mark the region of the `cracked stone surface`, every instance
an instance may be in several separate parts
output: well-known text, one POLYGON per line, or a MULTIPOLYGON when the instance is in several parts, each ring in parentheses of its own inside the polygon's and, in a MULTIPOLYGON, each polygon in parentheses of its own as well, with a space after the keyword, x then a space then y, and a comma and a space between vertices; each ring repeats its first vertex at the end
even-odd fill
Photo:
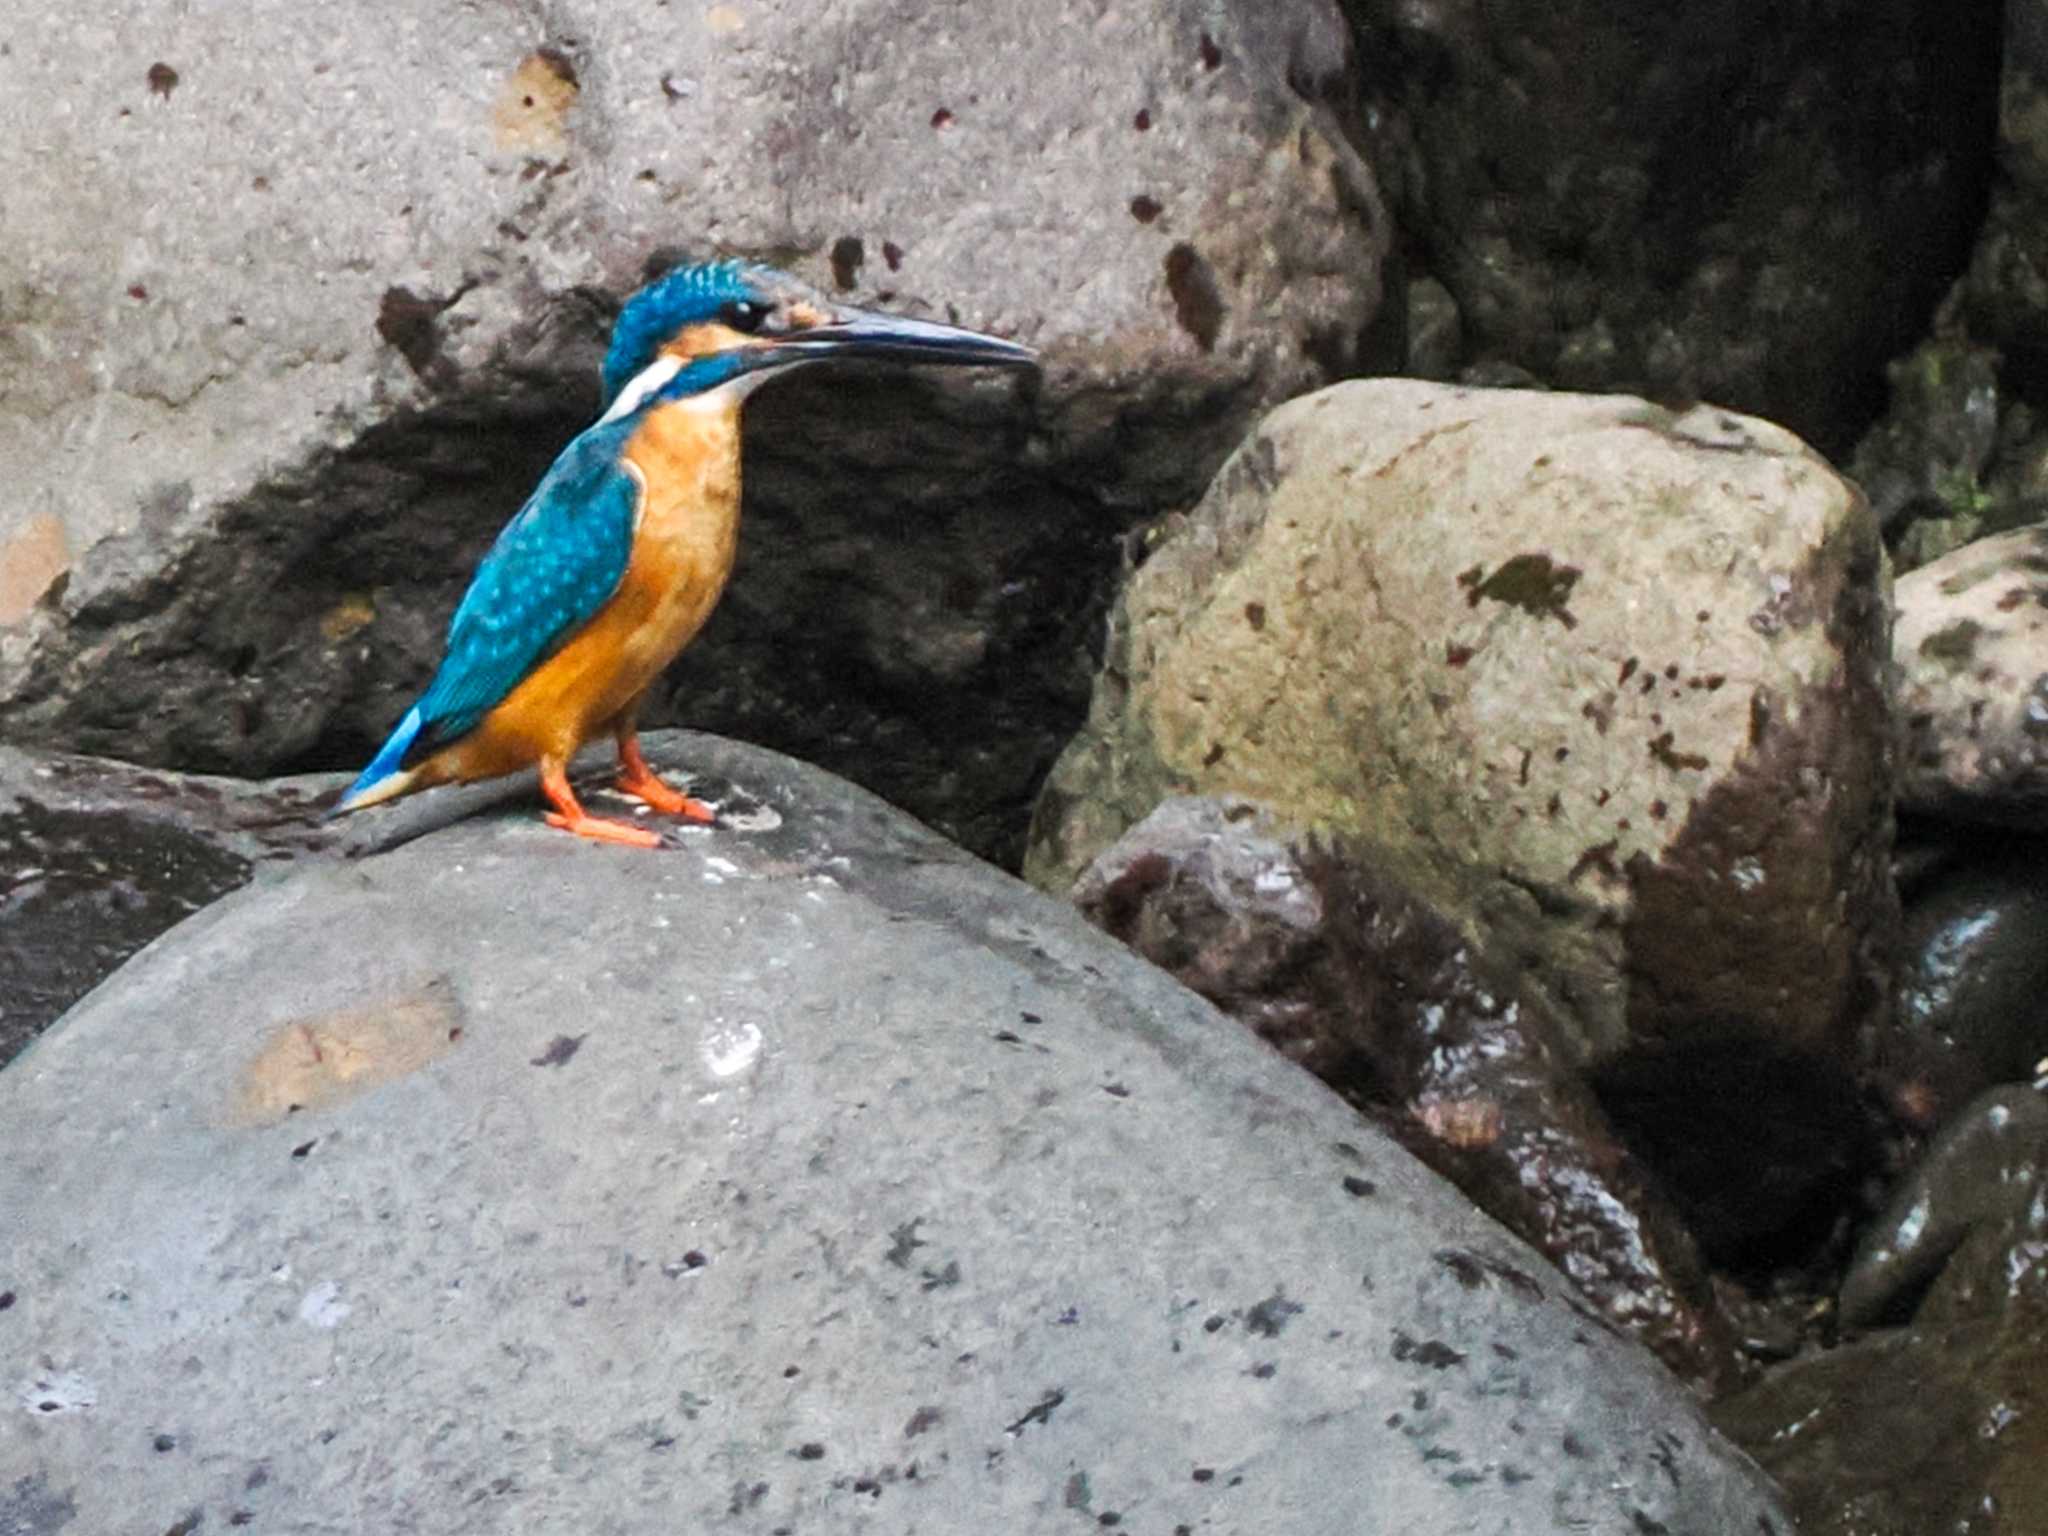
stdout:
POLYGON ((1249 1526, 1283 1532, 1526 1530, 1535 1518, 1603 1536, 1791 1531, 1769 1484, 1705 1426, 1697 1403, 1641 1350, 1596 1322, 1556 1274, 1302 1072, 1079 918, 844 783, 760 750, 690 736, 659 743, 657 761, 690 770, 727 820, 648 853, 583 844, 518 813, 479 816, 399 844, 400 821, 369 825, 371 852, 269 875, 166 935, 0 1075, 9 1240, 0 1255, 0 1527, 34 1536, 122 1527, 527 1530, 896 1529, 1249 1526))

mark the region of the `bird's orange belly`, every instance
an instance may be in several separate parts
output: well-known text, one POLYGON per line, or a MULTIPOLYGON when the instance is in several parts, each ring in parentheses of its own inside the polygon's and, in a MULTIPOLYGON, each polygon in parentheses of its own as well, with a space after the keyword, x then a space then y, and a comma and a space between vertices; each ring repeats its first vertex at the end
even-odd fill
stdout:
POLYGON ((568 758, 585 742, 605 732, 627 707, 643 693, 702 627, 723 588, 723 572, 713 581, 698 573, 665 572, 663 560, 636 555, 616 596, 582 630, 515 688, 459 746, 459 778, 490 777, 548 758, 568 758))
POLYGON ((564 645, 517 685, 470 734, 447 749, 433 776, 465 780, 497 776, 543 760, 565 761, 586 742, 608 731, 702 628, 723 592, 736 551, 739 498, 736 412, 730 421, 679 419, 651 421, 628 446, 627 455, 648 490, 626 572, 612 598, 564 645))

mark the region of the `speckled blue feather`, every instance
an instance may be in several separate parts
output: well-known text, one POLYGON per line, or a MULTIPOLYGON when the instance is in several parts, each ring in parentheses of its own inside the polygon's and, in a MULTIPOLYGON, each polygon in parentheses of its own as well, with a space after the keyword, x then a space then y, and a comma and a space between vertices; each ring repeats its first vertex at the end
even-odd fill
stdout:
POLYGON ((608 408, 624 386, 653 360, 660 347, 687 326, 713 319, 729 304, 749 300, 765 300, 764 283, 778 274, 746 262, 731 261, 680 266, 637 291, 625 304, 615 324, 602 371, 603 397, 608 408))
POLYGON ((487 553, 451 622, 445 659, 421 701, 423 749, 465 734, 615 593, 629 562, 639 488, 620 463, 620 453, 639 421, 629 417, 588 429, 569 445, 487 553))
POLYGON ((640 422, 634 415, 592 427, 570 443, 487 553, 450 624, 444 660, 425 693, 341 801, 343 808, 409 763, 472 729, 531 672, 597 612, 616 591, 629 562, 639 494, 637 484, 620 464, 620 451, 640 422))

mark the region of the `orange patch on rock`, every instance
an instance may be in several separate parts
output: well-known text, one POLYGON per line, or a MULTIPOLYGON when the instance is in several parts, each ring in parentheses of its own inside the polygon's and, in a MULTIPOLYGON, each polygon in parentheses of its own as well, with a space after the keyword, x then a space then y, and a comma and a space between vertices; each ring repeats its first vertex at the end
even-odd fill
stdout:
POLYGON ((11 537, 0 543, 0 625, 14 624, 26 616, 55 581, 69 569, 69 546, 62 523, 53 513, 33 517, 11 537))
POLYGON ((241 1074, 228 1115, 230 1123, 243 1126, 275 1125, 292 1112, 335 1105, 377 1086, 408 1076, 451 1052, 463 1037, 462 1013, 447 982, 439 978, 396 1000, 358 1009, 346 1009, 285 1022, 275 1027, 241 1074))
POLYGON ((501 88, 493 107, 492 122, 497 148, 543 155, 558 155, 567 144, 567 119, 581 92, 575 73, 565 56, 545 49, 526 56, 501 88))
POLYGON ((1488 1099, 1477 1097, 1447 1098, 1432 1097, 1413 1107, 1416 1118, 1433 1138, 1455 1148, 1469 1150, 1489 1147, 1499 1140, 1504 1130, 1504 1115, 1500 1105, 1488 1099))

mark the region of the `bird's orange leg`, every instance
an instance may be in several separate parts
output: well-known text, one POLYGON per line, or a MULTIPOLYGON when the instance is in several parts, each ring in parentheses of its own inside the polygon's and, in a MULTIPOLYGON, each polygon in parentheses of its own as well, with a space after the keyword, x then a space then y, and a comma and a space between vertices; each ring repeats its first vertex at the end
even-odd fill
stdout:
POLYGON ((664 783, 651 769, 642 756, 635 727, 629 723, 618 726, 617 732, 620 772, 616 785, 621 792, 635 797, 662 813, 680 816, 689 821, 707 824, 715 821, 715 812, 709 805, 683 794, 664 783))
POLYGON ((543 794, 556 809, 545 816, 546 824, 586 838, 642 848, 660 847, 661 839, 655 832, 621 822, 590 816, 583 810, 568 781, 565 764, 557 760, 543 760, 540 766, 540 782, 543 794))

